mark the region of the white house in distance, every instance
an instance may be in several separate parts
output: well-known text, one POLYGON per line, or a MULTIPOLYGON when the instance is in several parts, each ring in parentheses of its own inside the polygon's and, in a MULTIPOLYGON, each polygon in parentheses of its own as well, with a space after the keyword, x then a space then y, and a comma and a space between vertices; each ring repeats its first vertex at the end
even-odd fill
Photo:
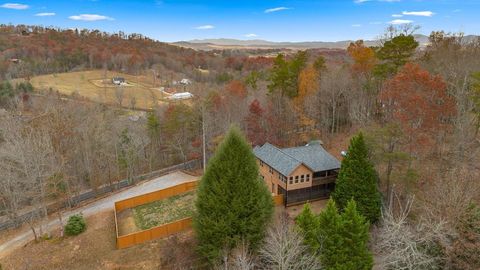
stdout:
POLYGON ((176 93, 169 96, 168 99, 173 100, 180 100, 189 99, 193 98, 193 94, 192 94, 189 92, 182 92, 180 93, 176 93))

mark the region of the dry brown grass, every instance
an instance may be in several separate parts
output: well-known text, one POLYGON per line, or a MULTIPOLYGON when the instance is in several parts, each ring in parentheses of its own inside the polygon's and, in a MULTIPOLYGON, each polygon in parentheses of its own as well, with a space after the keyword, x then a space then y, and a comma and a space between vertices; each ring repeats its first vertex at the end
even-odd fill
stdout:
POLYGON ((118 104, 116 97, 116 91, 117 87, 110 82, 111 78, 117 76, 125 78, 128 84, 123 87, 124 91, 124 97, 122 105, 128 107, 132 98, 136 98, 136 108, 147 109, 154 107, 154 105, 162 103, 160 99, 162 98, 160 91, 154 89, 153 78, 143 75, 136 76, 108 71, 106 74, 106 80, 103 88, 103 80, 105 75, 103 70, 92 70, 90 71, 84 71, 44 75, 33 77, 30 81, 35 88, 39 90, 47 90, 52 89, 66 95, 70 95, 76 93, 93 101, 111 104, 118 104))
POLYGON ((188 266, 195 257, 192 242, 191 231, 184 232, 172 238, 155 240, 129 248, 120 250, 115 250, 115 233, 113 212, 109 211, 87 218, 87 231, 75 237, 56 238, 35 243, 31 243, 24 247, 15 250, 9 255, 1 260, 3 269, 78 269, 82 270, 103 269, 109 270, 118 269, 174 269, 173 260, 183 259, 183 265, 188 266))

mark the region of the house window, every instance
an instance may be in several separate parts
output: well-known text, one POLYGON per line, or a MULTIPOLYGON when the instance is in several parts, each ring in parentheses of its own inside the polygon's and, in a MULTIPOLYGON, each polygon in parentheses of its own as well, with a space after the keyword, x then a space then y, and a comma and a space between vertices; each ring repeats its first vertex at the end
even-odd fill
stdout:
POLYGON ((310 180, 310 174, 307 174, 306 177, 306 182, 309 182, 310 180))
POLYGON ((295 183, 298 183, 299 181, 299 176, 295 176, 295 183))
POLYGON ((293 184, 293 178, 291 175, 289 179, 289 184, 293 184))
POLYGON ((303 183, 304 182, 305 176, 303 175, 301 175, 301 179, 300 182, 303 183))

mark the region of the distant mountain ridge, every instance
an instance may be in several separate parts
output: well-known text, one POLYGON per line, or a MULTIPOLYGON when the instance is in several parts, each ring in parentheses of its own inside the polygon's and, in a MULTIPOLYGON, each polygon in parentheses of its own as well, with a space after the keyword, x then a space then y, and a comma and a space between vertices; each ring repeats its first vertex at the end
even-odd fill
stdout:
MULTIPOLYGON (((330 49, 346 49, 353 40, 348 40, 331 42, 317 41, 295 42, 275 42, 259 39, 245 40, 222 38, 216 39, 197 39, 186 41, 175 42, 171 44, 195 49, 208 50, 226 48, 244 47, 245 48, 272 48, 277 49, 281 48, 302 49, 313 49, 317 48, 330 49)), ((414 37, 419 43, 421 48, 429 44, 429 36, 418 34, 414 37)), ((379 40, 364 40, 365 46, 374 46, 379 45, 379 40)), ((466 41, 471 41, 479 36, 469 35, 464 37, 466 41)))

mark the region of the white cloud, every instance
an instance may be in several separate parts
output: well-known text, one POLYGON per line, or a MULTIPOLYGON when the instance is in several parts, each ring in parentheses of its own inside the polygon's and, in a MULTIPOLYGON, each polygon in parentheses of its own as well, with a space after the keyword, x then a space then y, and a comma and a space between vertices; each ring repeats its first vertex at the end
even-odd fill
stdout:
POLYGON ((435 13, 431 11, 403 11, 402 13, 403 15, 414 16, 418 16, 431 17, 436 14, 435 13))
POLYGON ((359 24, 353 24, 352 27, 360 27, 363 25, 359 24))
POLYGON ((253 33, 249 33, 251 34, 245 34, 244 36, 248 38, 253 38, 258 37, 258 35, 253 33))
POLYGON ((291 9, 292 8, 282 7, 277 7, 273 8, 267 9, 263 12, 266 13, 271 13, 280 11, 287 10, 291 9))
POLYGON ((455 13, 461 12, 461 9, 456 9, 452 11, 455 13))
POLYGON ((395 19, 397 20, 393 20, 388 23, 395 25, 406 24, 412 23, 415 22, 411 20, 399 19, 395 19))
POLYGON ((42 17, 49 16, 55 16, 56 14, 57 13, 49 12, 46 12, 42 13, 38 13, 34 15, 37 16, 42 17))
POLYGON ((195 27, 195 29, 200 30, 206 30, 213 29, 216 27, 212 25, 201 25, 203 26, 199 26, 195 27))
POLYGON ((401 14, 392 14, 392 17, 399 18, 404 16, 401 14))
POLYGON ((6 3, 0 6, 0 7, 9 9, 24 10, 29 8, 29 6, 25 4, 13 3, 6 3))
POLYGON ((112 18, 107 16, 95 14, 79 14, 81 15, 77 15, 69 16, 69 19, 73 20, 84 21, 91 21, 110 20, 115 20, 112 18))

